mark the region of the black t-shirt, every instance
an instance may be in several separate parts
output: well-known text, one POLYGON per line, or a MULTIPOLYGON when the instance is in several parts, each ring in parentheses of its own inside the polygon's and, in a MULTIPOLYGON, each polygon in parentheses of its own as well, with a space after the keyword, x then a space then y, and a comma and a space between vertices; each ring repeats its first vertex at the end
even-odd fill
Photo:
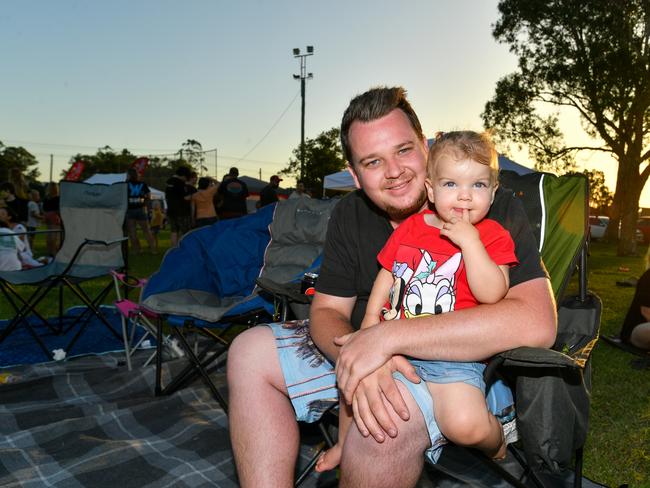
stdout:
POLYGON ((174 217, 190 216, 189 206, 188 205, 184 198, 186 195, 186 183, 180 178, 176 176, 173 176, 167 180, 165 195, 167 206, 167 216, 174 217))
POLYGON ((274 203, 278 201, 277 190, 275 187, 270 184, 265 186, 260 193, 260 207, 262 207, 274 203))
POLYGON ((146 203, 145 197, 150 194, 150 190, 147 184, 143 182, 134 182, 131 181, 127 182, 128 196, 128 209, 134 209, 143 208, 146 203))
POLYGON ((58 196, 54 196, 56 197, 46 198, 43 201, 43 211, 46 212, 59 212, 60 206, 60 197, 58 196))
POLYGON ((29 214, 28 209, 28 200, 26 200, 16 196, 12 201, 6 201, 6 205, 15 213, 16 217, 16 223, 23 223, 27 222, 29 214))
POLYGON ((650 270, 646 270, 638 280, 634 296, 627 313, 620 333, 620 337, 623 342, 629 343, 631 332, 639 324, 647 322, 647 319, 641 314, 641 306, 650 307, 650 270))
MULTIPOLYGON (((345 196, 335 208, 329 222, 321 269, 316 285, 317 291, 338 297, 357 297, 352 314, 352 324, 355 329, 359 328, 364 315, 367 303, 379 266, 376 257, 393 231, 386 214, 375 206, 362 191, 358 190, 345 196)), ((488 217, 498 222, 510 233, 515 245, 515 250, 519 264, 510 269, 510 287, 532 279, 547 276, 540 259, 535 238, 531 230, 521 202, 513 196, 512 192, 499 188, 488 217)))
POLYGON ((231 212, 240 213, 243 215, 247 214, 246 198, 249 196, 249 191, 246 183, 238 178, 229 178, 223 180, 218 189, 218 193, 222 198, 222 202, 221 211, 226 212, 231 212))

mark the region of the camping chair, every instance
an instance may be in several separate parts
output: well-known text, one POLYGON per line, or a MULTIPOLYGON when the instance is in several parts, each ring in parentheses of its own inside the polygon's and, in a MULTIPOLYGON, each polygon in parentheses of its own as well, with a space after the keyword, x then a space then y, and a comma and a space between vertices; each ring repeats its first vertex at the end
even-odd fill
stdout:
POLYGON ((64 350, 68 354, 88 325, 90 317, 94 315, 119 339, 121 338, 101 312, 100 305, 111 289, 110 283, 105 286, 93 297, 82 287, 82 283, 97 278, 105 277, 112 270, 124 267, 123 250, 124 237, 123 226, 127 203, 127 187, 125 182, 111 185, 92 185, 78 182, 62 181, 60 187, 60 211, 64 229, 64 239, 60 250, 48 265, 19 271, 0 272, 0 290, 16 313, 14 317, 0 335, 0 345, 18 326, 26 327, 47 358, 52 360, 52 354, 29 322, 32 316, 46 326, 54 334, 64 334, 80 324, 74 335, 64 350), (85 311, 72 319, 72 324, 64 325, 68 318, 64 317, 63 288, 68 289, 87 307, 85 311), (57 321, 48 320, 38 310, 38 304, 53 290, 59 291, 59 312, 57 321), (23 298, 19 288, 26 285, 36 287, 28 298, 23 298))
MULTIPOLYGON (((303 275, 320 256, 330 213, 336 201, 323 201, 312 199, 292 199, 261 208, 257 213, 240 218, 220 221, 213 225, 192 231, 183 237, 178 248, 170 250, 165 257, 158 272, 151 277, 143 292, 143 306, 165 318, 173 337, 177 339, 186 357, 187 366, 163 388, 161 374, 161 353, 157 357, 156 394, 171 394, 199 375, 222 408, 227 412, 227 404, 210 377, 208 368, 219 368, 225 361, 225 354, 237 330, 265 321, 269 321, 281 314, 279 301, 255 284, 258 277, 269 283, 299 282, 303 275), (205 339, 199 348, 191 347, 189 334, 196 334, 205 339)), ((157 334, 163 334, 161 325, 157 334)))
MULTIPOLYGON (((557 486, 568 477, 575 486, 580 486, 582 479, 582 450, 587 435, 591 378, 590 354, 598 338, 601 308, 600 299, 587 291, 588 183, 583 175, 559 176, 543 173, 520 174, 510 171, 501 171, 500 186, 511 189, 523 203, 547 270, 558 305, 558 330, 555 344, 551 349, 521 348, 497 355, 485 370, 487 385, 499 378, 506 380, 514 392, 521 449, 509 446, 509 463, 496 463, 482 455, 475 456, 471 450, 450 446, 444 449, 438 464, 426 467, 432 476, 458 475, 448 486, 459 486, 461 478, 472 486, 492 486, 503 481, 514 486, 557 486), (479 459, 471 464, 480 468, 477 480, 467 470, 469 456, 479 459), (565 297, 571 279, 576 271, 578 292, 565 297), (552 410, 560 415, 549 415, 552 410)), ((297 477, 296 486, 302 482, 313 468, 322 448, 297 477)), ((317 427, 323 434, 323 445, 331 446, 332 442, 327 427, 328 420, 322 420, 317 427)))
MULTIPOLYGON (((501 171, 500 185, 511 190, 522 200, 547 270, 558 306, 558 329, 555 343, 551 349, 520 348, 497 355, 488 366, 485 373, 488 384, 498 375, 509 383, 514 393, 521 449, 509 444, 509 452, 514 460, 507 466, 479 456, 490 468, 486 472, 495 473, 513 486, 582 486, 582 453, 588 430, 589 403, 591 388, 591 352, 598 339, 601 309, 600 299, 587 290, 588 204, 588 184, 584 175, 567 175, 559 177, 544 173, 521 175, 508 171, 501 171), (567 294, 570 280, 577 270, 577 290, 567 294)), ((448 473, 455 470, 446 468, 445 448, 439 463, 431 468, 448 473)), ((448 467, 463 462, 455 458, 460 450, 452 450, 448 467)), ((494 481, 476 482, 471 486, 492 486, 494 481)))
MULTIPOLYGON (((121 289, 137 291, 141 292, 148 280, 133 277, 115 270, 111 270, 116 298, 114 304, 120 315, 122 330, 122 337, 125 353, 125 358, 128 370, 132 371, 132 355, 140 348, 148 347, 150 341, 157 339, 157 323, 161 320, 160 316, 137 303, 122 297, 121 289)), ((155 350, 141 366, 145 367, 150 364, 156 356, 155 350)), ((162 341, 164 345, 171 346, 166 336, 162 341)))

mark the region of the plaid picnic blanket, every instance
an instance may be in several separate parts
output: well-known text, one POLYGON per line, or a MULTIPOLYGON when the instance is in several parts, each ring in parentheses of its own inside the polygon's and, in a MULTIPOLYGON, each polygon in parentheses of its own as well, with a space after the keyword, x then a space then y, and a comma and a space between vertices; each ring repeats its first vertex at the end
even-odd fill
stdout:
MULTIPOLYGON (((163 487, 238 487, 227 427, 227 417, 201 382, 197 382, 169 396, 154 397, 155 368, 151 366, 128 371, 123 363, 123 354, 111 353, 103 355, 81 357, 58 363, 48 363, 0 369, 0 487, 154 488, 163 487)), ((483 465, 478 455, 454 454, 459 448, 447 446, 437 467, 441 471, 425 473, 418 484, 419 488, 472 486, 507 487, 508 483, 494 478, 494 473, 483 465), (463 473, 460 478, 451 473, 463 473)), ((312 457, 318 437, 302 437, 299 465, 304 464, 312 457)), ((331 486, 331 474, 318 476, 313 473, 301 486, 307 488, 331 486)), ((164 363, 163 377, 167 378, 183 366, 182 359, 164 363)), ((215 373, 215 382, 220 389, 225 388, 225 374, 215 373)), ((603 486, 583 477, 583 486, 590 488, 603 486)), ((137 351, 134 364, 139 364, 137 356, 147 357, 150 351, 137 351)), ((572 480, 548 486, 572 486, 572 480)))
MULTIPOLYGON (((238 486, 227 428, 227 417, 200 381, 172 395, 156 398, 153 393, 155 368, 151 366, 130 372, 122 365, 123 355, 113 354, 83 357, 59 363, 48 363, 0 370, 0 487, 71 487, 116 488, 238 486)), ((165 362, 165 376, 182 365, 180 360, 165 362)), ((217 373, 217 385, 225 386, 225 376, 217 373)), ((303 486, 316 486, 316 476, 306 481, 303 486)), ((303 445, 303 457, 308 456, 310 447, 303 445)))

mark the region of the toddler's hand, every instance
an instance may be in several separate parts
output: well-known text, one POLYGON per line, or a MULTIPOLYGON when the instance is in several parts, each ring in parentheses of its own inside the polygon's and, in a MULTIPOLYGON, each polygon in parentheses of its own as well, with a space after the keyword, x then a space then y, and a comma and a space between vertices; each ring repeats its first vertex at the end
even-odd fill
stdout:
POLYGON ((450 221, 443 224, 440 234, 450 239, 451 241, 462 249, 465 246, 480 239, 479 232, 471 223, 469 217, 469 211, 465 208, 463 211, 462 218, 453 217, 450 221))

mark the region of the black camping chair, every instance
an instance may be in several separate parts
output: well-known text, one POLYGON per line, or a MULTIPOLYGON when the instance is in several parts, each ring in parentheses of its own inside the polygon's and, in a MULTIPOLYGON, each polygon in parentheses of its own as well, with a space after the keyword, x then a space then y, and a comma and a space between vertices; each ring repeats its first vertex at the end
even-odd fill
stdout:
POLYGON ((17 327, 25 326, 48 360, 52 360, 52 353, 30 323, 30 319, 34 319, 55 334, 65 334, 78 325, 78 329, 64 350, 68 354, 88 325, 91 316, 95 316, 121 341, 121 336, 114 329, 102 313, 100 305, 112 288, 109 282, 92 297, 83 285, 90 280, 108 276, 111 270, 123 268, 125 264, 123 256, 125 239, 123 231, 127 202, 127 183, 118 183, 111 185, 93 185, 79 182, 63 181, 60 185, 60 211, 65 233, 62 245, 52 262, 44 266, 18 271, 0 271, 0 290, 16 314, 0 334, 0 346, 17 327), (58 320, 48 320, 38 310, 38 306, 49 293, 58 290, 58 297, 59 311, 58 320), (72 318, 64 317, 63 288, 70 290, 86 307, 84 312, 72 318), (19 292, 22 286, 30 286, 35 288, 27 299, 19 292))
MULTIPOLYGON (((567 175, 559 177, 544 173, 521 175, 507 171, 501 171, 500 186, 511 189, 522 201, 539 245, 540 252, 550 276, 553 290, 558 304, 558 329, 555 343, 551 349, 520 348, 497 355, 488 366, 485 373, 488 384, 498 376, 507 381, 514 393, 520 442, 509 446, 510 463, 495 462, 483 456, 473 456, 485 466, 486 475, 478 475, 482 480, 472 480, 472 486, 493 486, 497 477, 516 487, 582 486, 583 447, 587 438, 591 382, 591 353, 598 339, 602 304, 599 298, 587 290, 588 224, 588 181, 583 175, 567 175), (575 290, 568 285, 572 277, 576 278, 575 290)), ((452 449, 449 463, 445 458, 445 449, 438 464, 429 468, 449 474, 456 472, 463 455, 452 449)))
MULTIPOLYGON (((520 441, 517 447, 509 446, 509 463, 494 462, 481 454, 455 446, 445 447, 438 464, 426 466, 431 478, 452 480, 448 486, 493 486, 500 483, 521 487, 550 487, 569 485, 580 487, 582 480, 582 451, 587 436, 591 379, 590 354, 597 341, 600 322, 601 304, 599 298, 587 291, 588 201, 588 181, 583 175, 557 176, 544 173, 522 175, 509 171, 501 171, 500 186, 511 189, 523 203, 551 281, 558 306, 558 331, 555 344, 551 349, 521 348, 497 355, 485 370, 486 381, 489 385, 498 377, 504 379, 514 392, 520 441), (567 294, 571 279, 577 272, 577 291, 567 294), (548 415, 555 410, 559 415, 548 415), (470 471, 479 472, 475 477, 470 471)), ((332 446, 332 440, 328 431, 332 421, 324 417, 317 427, 323 434, 323 446, 332 446)), ((313 468, 322 448, 298 476, 296 485, 302 483, 313 468)))

